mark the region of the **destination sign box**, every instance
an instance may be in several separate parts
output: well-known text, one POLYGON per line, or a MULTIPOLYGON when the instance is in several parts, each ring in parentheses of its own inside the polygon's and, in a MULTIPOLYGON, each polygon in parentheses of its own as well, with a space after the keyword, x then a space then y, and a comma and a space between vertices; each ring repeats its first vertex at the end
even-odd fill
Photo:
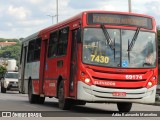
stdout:
POLYGON ((135 26, 144 28, 148 29, 152 29, 152 19, 150 18, 138 16, 129 15, 119 14, 113 14, 97 13, 90 13, 88 14, 88 18, 87 20, 88 24, 105 24, 120 25, 125 26, 123 25, 128 26, 135 26))

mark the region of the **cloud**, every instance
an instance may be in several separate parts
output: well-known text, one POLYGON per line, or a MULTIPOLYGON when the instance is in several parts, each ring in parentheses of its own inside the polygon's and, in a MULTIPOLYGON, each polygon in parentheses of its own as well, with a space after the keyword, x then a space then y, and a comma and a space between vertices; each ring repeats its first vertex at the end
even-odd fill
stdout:
POLYGON ((160 4, 160 1, 154 0, 156 1, 149 2, 145 4, 145 6, 148 11, 148 12, 153 13, 158 15, 159 13, 160 15, 160 6, 159 8, 160 4))
POLYGON ((31 20, 21 21, 17 23, 18 26, 23 25, 23 27, 32 26, 32 27, 37 26, 41 26, 41 25, 46 23, 47 22, 49 21, 46 19, 38 20, 40 19, 33 19, 35 20, 31 20))
POLYGON ((160 6, 159 8, 160 4, 160 1, 154 0, 154 1, 146 3, 145 6, 148 11, 147 12, 148 14, 154 17, 155 17, 157 24, 159 24, 160 26, 160 6))
POLYGON ((98 6, 101 5, 103 3, 104 4, 105 3, 104 0, 97 0, 99 1, 95 0, 91 0, 93 1, 87 0, 78 0, 80 1, 74 0, 70 0, 68 4, 68 6, 74 9, 84 9, 88 8, 88 9, 100 7, 98 6))
POLYGON ((9 6, 8 10, 8 14, 12 16, 13 17, 17 18, 18 19, 25 19, 31 12, 27 9, 21 6, 19 7, 15 7, 11 5, 12 6, 9 6))
MULTIPOLYGON (((0 33, 1 37, 7 38, 20 37, 25 37, 40 30, 49 26, 52 24, 52 18, 47 16, 48 15, 56 15, 56 0, 7 0, 3 0, 0 5, 0 33)), ((98 10, 117 11, 122 11, 127 12, 128 10, 128 0, 78 0, 80 1, 74 0, 58 0, 59 10, 59 21, 62 21, 79 13, 86 10, 98 10)), ((138 13, 150 15, 156 18, 157 23, 160 24, 160 0, 132 0, 132 10, 134 13, 138 13)), ((54 25, 56 22, 56 17, 54 17, 53 19, 54 25)))
POLYGON ((30 3, 37 4, 45 2, 45 0, 28 0, 30 3))

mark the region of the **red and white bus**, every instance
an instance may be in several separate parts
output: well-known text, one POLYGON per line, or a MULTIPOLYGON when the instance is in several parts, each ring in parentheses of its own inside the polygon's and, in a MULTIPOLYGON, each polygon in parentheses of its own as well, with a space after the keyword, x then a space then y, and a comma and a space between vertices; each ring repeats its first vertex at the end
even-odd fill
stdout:
POLYGON ((19 73, 20 71, 19 84, 19 91, 22 93, 28 93, 30 103, 44 103, 46 97, 55 97, 59 99, 59 107, 62 109, 69 109, 72 105, 79 104, 83 105, 87 102, 102 103, 117 103, 117 107, 119 111, 130 111, 133 103, 155 103, 156 86, 158 78, 157 40, 156 25, 155 20, 153 17, 141 14, 122 12, 94 11, 85 11, 72 18, 42 30, 24 39, 22 43, 22 47, 19 73))

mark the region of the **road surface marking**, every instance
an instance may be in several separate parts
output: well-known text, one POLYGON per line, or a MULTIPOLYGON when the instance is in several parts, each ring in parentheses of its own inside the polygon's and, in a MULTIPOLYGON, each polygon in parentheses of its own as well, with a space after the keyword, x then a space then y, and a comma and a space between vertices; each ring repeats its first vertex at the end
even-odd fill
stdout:
POLYGON ((90 117, 86 117, 83 119, 90 120, 95 120, 97 119, 89 118, 90 117))
POLYGON ((6 100, 8 99, 0 98, 0 100, 6 100))
POLYGON ((38 108, 38 107, 30 105, 24 104, 26 106, 34 108, 38 108))

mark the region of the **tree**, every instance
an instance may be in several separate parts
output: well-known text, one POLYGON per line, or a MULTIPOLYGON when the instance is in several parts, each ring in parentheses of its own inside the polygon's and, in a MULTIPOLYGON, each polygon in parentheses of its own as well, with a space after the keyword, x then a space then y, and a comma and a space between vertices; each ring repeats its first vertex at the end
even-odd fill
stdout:
POLYGON ((17 60, 17 64, 19 64, 20 54, 21 48, 21 44, 19 41, 18 43, 14 45, 8 46, 5 47, 0 50, 0 57, 2 58, 13 59, 17 60))
MULTIPOLYGON (((0 38, 0 42, 4 42, 8 41, 9 42, 19 42, 19 40, 17 39, 8 39, 0 38)), ((23 39, 22 37, 21 39, 23 39)))
POLYGON ((7 71, 6 67, 5 67, 1 65, 0 66, 0 78, 3 77, 4 73, 7 71))

